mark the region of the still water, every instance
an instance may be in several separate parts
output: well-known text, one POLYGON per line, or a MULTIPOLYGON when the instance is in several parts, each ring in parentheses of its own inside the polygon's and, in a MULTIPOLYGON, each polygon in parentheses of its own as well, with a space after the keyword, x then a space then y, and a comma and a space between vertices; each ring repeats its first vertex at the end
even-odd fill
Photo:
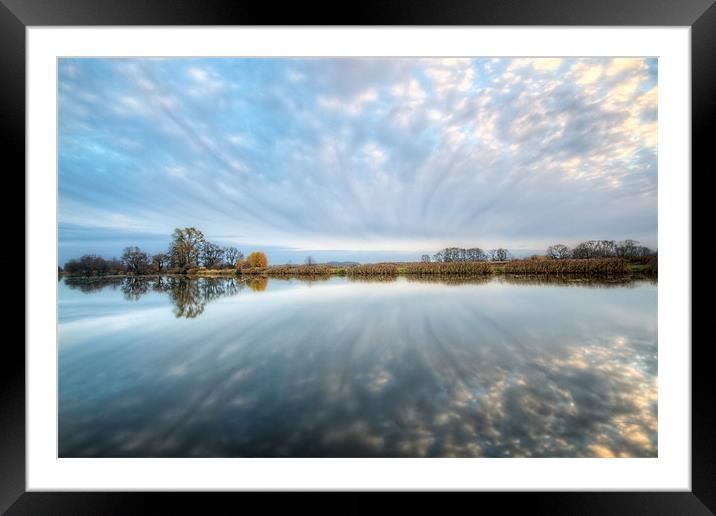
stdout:
POLYGON ((167 277, 153 280, 61 280, 59 287, 59 455, 63 457, 274 457, 653 457, 657 455, 657 283, 638 280, 622 284, 521 280, 500 277, 477 281, 396 279, 391 281, 354 281, 338 277, 320 281, 211 279, 186 280, 167 277))

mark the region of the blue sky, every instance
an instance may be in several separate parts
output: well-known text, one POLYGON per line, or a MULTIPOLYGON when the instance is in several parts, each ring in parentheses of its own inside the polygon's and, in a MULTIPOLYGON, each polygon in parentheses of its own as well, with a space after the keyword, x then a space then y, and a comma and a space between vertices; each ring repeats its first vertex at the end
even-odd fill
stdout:
POLYGON ((322 260, 411 260, 446 246, 508 247, 517 255, 542 250, 551 243, 574 244, 581 240, 634 238, 651 247, 657 247, 657 59, 414 59, 264 59, 194 59, 61 59, 59 66, 59 263, 88 252, 117 257, 126 245, 138 245, 152 252, 165 250, 174 227, 195 226, 216 243, 267 252, 272 263, 301 262, 308 254, 322 260))

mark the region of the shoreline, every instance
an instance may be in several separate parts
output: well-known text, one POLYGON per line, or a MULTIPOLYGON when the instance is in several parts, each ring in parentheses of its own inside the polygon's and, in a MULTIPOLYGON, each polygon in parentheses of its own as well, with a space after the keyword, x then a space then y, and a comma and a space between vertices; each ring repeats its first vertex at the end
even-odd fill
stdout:
MULTIPOLYGON (((199 269, 184 273, 172 271, 144 274, 73 275, 62 272, 58 274, 58 278, 87 279, 154 279, 169 277, 193 279, 202 278, 225 278, 232 277, 249 279, 258 277, 293 278, 326 278, 334 276, 350 277, 355 279, 377 277, 387 278, 400 276, 409 277, 462 277, 487 278, 495 276, 530 277, 547 277, 605 279, 651 279, 658 278, 658 271, 648 271, 648 266, 643 264, 626 263, 604 270, 564 270, 548 263, 530 268, 529 264, 520 270, 523 260, 508 262, 456 262, 423 264, 419 262, 380 264, 367 264, 349 267, 335 267, 322 265, 300 266, 282 265, 250 269, 199 269), (517 263, 517 267, 508 265, 517 263)), ((593 264, 584 263, 582 267, 588 267, 593 264)), ((563 265, 554 261, 555 265, 563 265)))

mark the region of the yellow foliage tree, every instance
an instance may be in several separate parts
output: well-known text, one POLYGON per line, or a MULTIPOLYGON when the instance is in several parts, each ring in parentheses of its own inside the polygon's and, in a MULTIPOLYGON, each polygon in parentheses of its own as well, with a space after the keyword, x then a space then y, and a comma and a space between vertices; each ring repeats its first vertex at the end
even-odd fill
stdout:
POLYGON ((249 255, 247 259, 247 265, 250 267, 262 268, 268 266, 268 260, 265 254, 259 251, 260 252, 254 252, 249 255))

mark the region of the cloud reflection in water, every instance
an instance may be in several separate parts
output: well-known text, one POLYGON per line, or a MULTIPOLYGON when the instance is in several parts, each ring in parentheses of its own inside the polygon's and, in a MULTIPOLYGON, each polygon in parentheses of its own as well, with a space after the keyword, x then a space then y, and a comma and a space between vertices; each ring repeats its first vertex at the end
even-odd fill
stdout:
POLYGON ((237 279, 163 280, 132 286, 126 280, 106 288, 70 288, 66 279, 60 287, 60 456, 213 456, 400 457, 652 457, 657 455, 657 291, 655 283, 635 282, 624 285, 589 285, 538 284, 504 280, 446 285, 438 282, 405 281, 369 283, 337 278, 310 284, 295 280, 270 280, 254 287, 237 279))

